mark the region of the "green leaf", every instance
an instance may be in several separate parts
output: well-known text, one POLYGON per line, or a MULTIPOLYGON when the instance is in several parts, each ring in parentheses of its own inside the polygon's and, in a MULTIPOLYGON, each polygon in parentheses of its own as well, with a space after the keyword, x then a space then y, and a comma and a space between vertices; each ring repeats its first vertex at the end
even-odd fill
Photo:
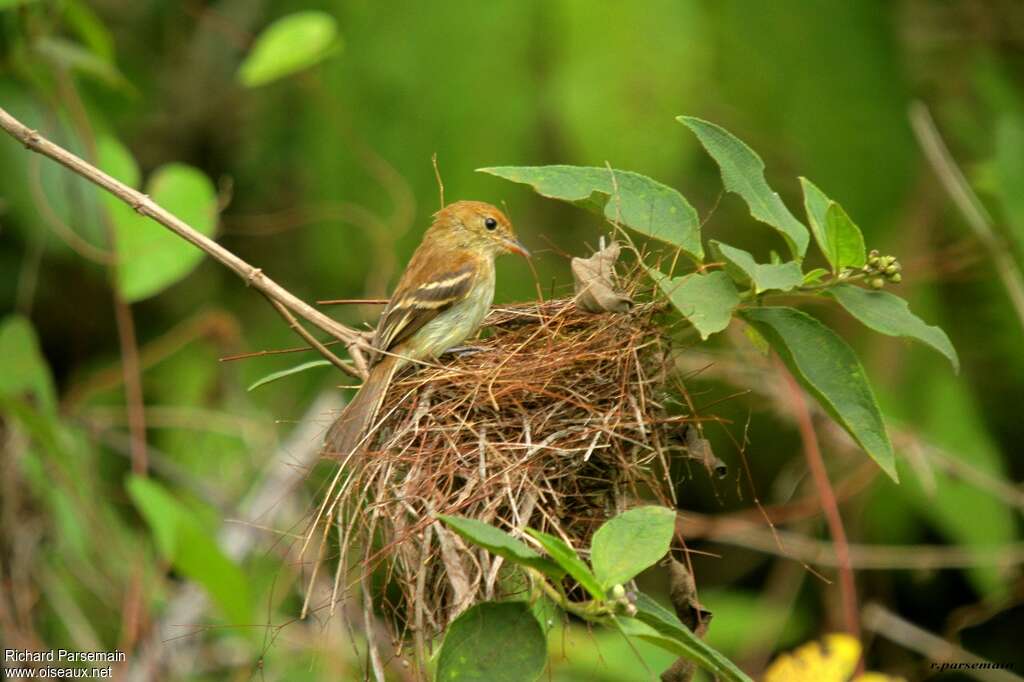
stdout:
POLYGON ((726 270, 734 280, 743 285, 753 285, 756 294, 771 290, 788 291, 804 282, 799 262, 793 261, 776 264, 758 264, 750 253, 717 241, 711 241, 711 247, 716 260, 720 259, 726 262, 726 270))
POLYGON ((561 568, 506 532, 500 529, 476 519, 438 514, 438 518, 464 539, 512 562, 536 569, 556 579, 560 578, 566 573, 561 568))
POLYGON ((128 493, 152 530, 160 553, 184 575, 201 584, 224 612, 230 622, 241 625, 250 623, 252 613, 247 579, 241 569, 225 556, 209 533, 204 529, 197 516, 161 486, 148 478, 133 476, 127 482, 128 493))
POLYGON ((438 664, 435 678, 436 682, 531 682, 537 679, 544 670, 547 654, 547 643, 539 624, 524 601, 484 602, 472 607, 455 619, 446 632, 438 657, 438 664))
POLYGON ((477 170, 518 183, 531 185, 539 195, 569 202, 614 220, 637 232, 677 247, 699 263, 703 257, 699 221, 696 211, 679 192, 650 178, 633 172, 596 167, 553 165, 552 166, 518 167, 513 166, 482 168, 477 170), (617 185, 618 197, 614 196, 617 185))
MULTIPOLYGON (((153 296, 184 277, 202 261, 203 252, 157 223, 134 213, 130 207, 119 202, 108 204, 117 239, 118 256, 117 281, 126 300, 134 302, 153 296)), ((153 200, 206 236, 212 236, 217 222, 217 196, 212 183, 201 171, 183 164, 169 164, 158 169, 148 183, 147 192, 153 200)))
POLYGON ((43 37, 34 43, 34 49, 45 59, 62 68, 66 68, 96 80, 114 88, 131 91, 135 89, 117 67, 113 61, 98 55, 73 42, 58 37, 43 37))
POLYGON ((324 360, 311 361, 286 369, 271 373, 261 378, 250 385, 246 391, 251 391, 259 387, 270 383, 282 378, 306 371, 310 369, 331 365, 330 361, 324 360))
POLYGON ((937 326, 928 325, 910 311, 907 301, 893 294, 883 291, 872 291, 850 284, 841 284, 825 292, 834 298, 852 315, 865 325, 874 330, 886 335, 916 339, 938 351, 949 359, 956 373, 960 372, 958 354, 944 331, 937 326))
POLYGON ((862 366, 851 348, 834 332, 813 317, 799 310, 786 307, 745 308, 740 314, 765 337, 800 383, 816 398, 823 407, 858 443, 894 481, 898 481, 893 451, 877 402, 862 366))
POLYGON ((866 262, 865 246, 861 231, 852 221, 840 205, 830 199, 816 186, 806 178, 801 177, 800 181, 803 189, 805 208, 815 239, 820 249, 836 273, 847 267, 862 267, 866 262))
POLYGON ((33 3, 38 2, 38 0, 0 0, 0 10, 16 7, 33 3))
POLYGON ((526 533, 537 540, 554 561, 591 594, 596 599, 606 599, 606 593, 587 565, 580 559, 575 550, 559 538, 535 529, 527 528, 526 533))
POLYGON ((51 414, 56 410, 56 393, 49 367, 40 351, 36 334, 29 320, 16 314, 5 317, 0 324, 0 397, 19 398, 26 392, 32 394, 38 402, 39 411, 51 414))
POLYGON ((1004 115, 998 122, 996 130, 996 144, 995 169, 999 198, 1019 254, 1024 256, 1024 117, 1017 115, 1004 115))
POLYGON ((853 222, 845 211, 838 203, 831 202, 826 211, 826 233, 830 249, 829 259, 837 270, 862 267, 866 262, 865 244, 859 227, 853 222))
POLYGON ((679 311, 698 331, 702 339, 706 339, 712 334, 724 330, 730 322, 733 311, 740 302, 739 293, 728 275, 721 271, 714 271, 707 274, 693 274, 678 278, 669 278, 662 273, 651 268, 646 268, 649 274, 679 311))
POLYGON ((608 520, 594 534, 591 547, 591 562, 594 574, 605 590, 628 581, 664 557, 668 550, 674 532, 676 515, 673 510, 658 506, 644 506, 629 510, 608 520))
POLYGON ((746 144, 721 127, 695 117, 681 116, 676 119, 691 129, 708 152, 719 165, 726 190, 736 193, 746 201, 754 218, 775 228, 783 236, 795 258, 800 259, 804 256, 809 240, 807 229, 800 221, 796 219, 782 201, 778 194, 771 189, 764 177, 764 164, 760 157, 746 144))
POLYGON ((829 273, 829 271, 823 268, 815 268, 803 276, 802 284, 807 285, 816 283, 829 273))
POLYGON ((312 10, 293 13, 278 19, 260 33, 238 71, 238 77, 241 83, 249 87, 257 87, 308 68, 320 62, 341 48, 342 44, 335 18, 326 12, 312 10))
POLYGON ((636 619, 616 618, 620 625, 625 624, 624 631, 628 634, 638 637, 667 648, 677 655, 693 662, 723 679, 738 682, 751 682, 749 677, 727 658, 698 637, 678 619, 676 615, 642 592, 636 599, 637 614, 636 619), (636 623, 641 624, 644 628, 637 627, 636 623))

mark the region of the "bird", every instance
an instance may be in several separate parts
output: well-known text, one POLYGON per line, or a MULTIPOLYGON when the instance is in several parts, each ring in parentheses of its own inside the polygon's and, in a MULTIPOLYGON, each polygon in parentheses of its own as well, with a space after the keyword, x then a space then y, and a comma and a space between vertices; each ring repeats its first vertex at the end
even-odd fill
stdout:
POLYGON ((366 380, 329 430, 326 440, 327 451, 332 457, 347 458, 362 447, 365 434, 374 421, 395 374, 408 364, 433 359, 475 334, 492 305, 495 287, 495 259, 501 254, 514 253, 529 259, 529 252, 518 239, 511 223, 501 210, 485 202, 464 200, 451 203, 438 211, 409 262, 380 318, 371 345, 370 368, 366 380))

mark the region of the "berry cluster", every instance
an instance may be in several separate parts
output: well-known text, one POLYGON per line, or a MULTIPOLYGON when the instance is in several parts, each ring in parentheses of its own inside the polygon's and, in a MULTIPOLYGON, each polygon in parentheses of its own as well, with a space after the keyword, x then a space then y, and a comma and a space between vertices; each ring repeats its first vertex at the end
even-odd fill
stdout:
POLYGON ((877 250, 871 250, 866 263, 862 269, 868 285, 873 289, 881 289, 887 280, 894 284, 900 283, 902 279, 901 273, 902 267, 896 257, 891 255, 881 256, 877 250))

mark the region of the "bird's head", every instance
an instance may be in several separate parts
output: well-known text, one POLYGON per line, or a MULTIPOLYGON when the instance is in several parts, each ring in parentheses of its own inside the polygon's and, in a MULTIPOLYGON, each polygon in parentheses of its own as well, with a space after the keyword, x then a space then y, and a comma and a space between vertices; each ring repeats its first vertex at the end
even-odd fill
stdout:
POLYGON ((443 233, 458 245, 480 250, 490 255, 498 255, 502 253, 516 253, 525 257, 530 257, 528 250, 518 241, 512 224, 502 211, 490 204, 476 201, 459 201, 450 204, 436 213, 431 231, 443 233))

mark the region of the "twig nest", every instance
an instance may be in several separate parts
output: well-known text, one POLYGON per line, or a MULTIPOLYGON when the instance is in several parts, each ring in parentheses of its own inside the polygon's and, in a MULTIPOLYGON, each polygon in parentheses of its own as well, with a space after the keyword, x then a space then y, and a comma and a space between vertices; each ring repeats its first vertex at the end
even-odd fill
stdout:
POLYGON ((465 544, 435 521, 436 513, 467 516, 500 526, 516 535, 528 526, 558 535, 579 549, 588 548, 591 532, 629 498, 653 495, 666 504, 673 504, 673 491, 668 472, 668 448, 679 447, 687 416, 671 415, 663 406, 669 347, 654 319, 655 305, 642 303, 627 313, 594 315, 580 310, 573 299, 505 306, 492 311, 486 323, 490 335, 456 358, 402 372, 393 382, 369 441, 368 451, 349 462, 329 500, 343 529, 343 555, 359 546, 365 570, 385 559, 403 598, 394 608, 394 624, 428 636, 442 630, 458 613, 479 599, 495 598, 514 588, 504 582, 501 560, 465 544))

